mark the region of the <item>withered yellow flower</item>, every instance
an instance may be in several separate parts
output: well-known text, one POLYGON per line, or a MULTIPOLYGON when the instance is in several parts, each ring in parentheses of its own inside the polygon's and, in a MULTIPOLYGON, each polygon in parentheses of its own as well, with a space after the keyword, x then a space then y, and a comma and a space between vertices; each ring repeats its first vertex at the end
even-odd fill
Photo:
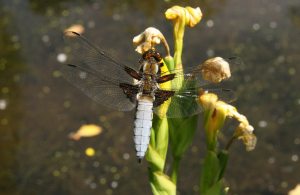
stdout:
POLYGON ((77 141, 78 140, 82 137, 92 137, 98 135, 102 132, 102 128, 99 126, 92 124, 88 124, 90 125, 83 125, 79 128, 77 132, 73 132, 69 134, 69 138, 77 141))
POLYGON ((176 22, 176 20, 184 20, 186 26, 192 27, 199 23, 202 17, 202 13, 199 7, 195 8, 189 7, 190 6, 183 8, 185 7, 178 6, 174 6, 170 8, 165 12, 166 19, 172 20, 176 22))
POLYGON ((241 139, 246 147, 246 150, 249 151, 253 150, 255 147, 257 142, 257 138, 256 137, 253 133, 254 129, 253 126, 249 125, 248 121, 247 119, 242 122, 240 122, 240 123, 236 129, 233 137, 236 137, 237 139, 241 139))
POLYGON ((210 93, 202 93, 199 98, 199 102, 203 107, 206 114, 205 127, 209 141, 215 141, 217 133, 223 125, 225 118, 233 118, 237 120, 239 124, 235 131, 233 135, 234 139, 241 139, 246 147, 247 152, 255 148, 257 140, 255 135, 253 133, 254 129, 249 123, 247 119, 244 115, 240 114, 235 107, 226 103, 222 101, 219 101, 217 95, 210 93))
POLYGON ((218 98, 216 94, 204 92, 202 90, 202 94, 199 97, 199 101, 205 110, 213 109, 215 106, 215 104, 218 100, 218 98))
POLYGON ((231 78, 230 77, 231 75, 229 63, 227 61, 220 57, 216 57, 206 60, 201 66, 201 70, 203 79, 214 83, 218 83, 225 79, 231 78))
POLYGON ((133 38, 133 44, 138 47, 136 47, 136 51, 141 54, 149 50, 149 49, 153 49, 154 47, 162 42, 167 52, 168 57, 170 54, 169 47, 165 38, 161 32, 157 29, 153 27, 148 27, 148 28, 144 30, 145 31, 141 33, 133 38))

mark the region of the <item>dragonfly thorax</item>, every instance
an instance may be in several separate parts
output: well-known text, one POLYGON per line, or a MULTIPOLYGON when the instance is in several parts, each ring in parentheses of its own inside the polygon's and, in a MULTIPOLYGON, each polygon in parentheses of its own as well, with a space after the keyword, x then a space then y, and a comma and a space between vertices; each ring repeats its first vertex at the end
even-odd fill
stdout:
POLYGON ((143 74, 147 75, 156 76, 158 74, 160 67, 160 66, 155 59, 151 57, 149 60, 147 60, 143 61, 141 69, 142 73, 143 74))

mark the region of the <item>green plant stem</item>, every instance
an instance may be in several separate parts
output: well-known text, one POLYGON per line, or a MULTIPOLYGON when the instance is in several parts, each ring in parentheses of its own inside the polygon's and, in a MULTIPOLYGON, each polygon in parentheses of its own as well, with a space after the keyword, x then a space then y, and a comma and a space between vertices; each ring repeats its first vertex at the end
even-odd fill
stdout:
POLYGON ((237 137, 233 136, 228 142, 225 148, 225 150, 229 150, 230 146, 232 145, 234 141, 237 137))
POLYGON ((171 179, 171 181, 175 184, 177 183, 177 179, 179 170, 180 160, 181 160, 180 158, 176 158, 176 160, 175 158, 172 164, 171 179))
MULTIPOLYGON (((157 130, 155 134, 156 134, 156 144, 155 148, 156 150, 165 161, 168 147, 169 139, 168 122, 167 118, 160 118, 157 116, 153 118, 158 118, 157 121, 160 124, 154 125, 158 128, 154 128, 157 130)), ((164 165, 163 166, 164 168, 164 165)))
POLYGON ((174 26, 174 30, 175 48, 174 58, 175 64, 175 68, 177 69, 182 68, 182 56, 183 44, 183 40, 185 28, 185 18, 183 18, 179 20, 181 21, 175 23, 174 26))

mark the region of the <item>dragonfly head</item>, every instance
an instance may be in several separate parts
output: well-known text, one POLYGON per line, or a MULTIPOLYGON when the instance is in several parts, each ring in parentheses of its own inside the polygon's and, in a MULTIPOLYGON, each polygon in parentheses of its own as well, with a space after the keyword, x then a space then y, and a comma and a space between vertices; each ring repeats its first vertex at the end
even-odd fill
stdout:
POLYGON ((149 58, 154 58, 157 63, 161 61, 162 59, 162 58, 159 52, 157 52, 153 49, 149 49, 148 51, 144 52, 141 59, 140 58, 140 62, 145 60, 147 61, 151 59, 149 58))

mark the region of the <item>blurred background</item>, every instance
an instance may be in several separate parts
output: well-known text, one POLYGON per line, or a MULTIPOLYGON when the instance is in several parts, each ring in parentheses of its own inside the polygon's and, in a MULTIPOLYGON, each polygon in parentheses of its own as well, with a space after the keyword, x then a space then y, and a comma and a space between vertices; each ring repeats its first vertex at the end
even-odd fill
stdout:
MULTIPOLYGON (((197 26, 186 30, 183 63, 188 66, 198 65, 206 59, 213 56, 229 57, 233 55, 239 56, 245 62, 233 73, 230 88, 237 92, 238 98, 233 104, 241 113, 246 115, 253 126, 258 139, 257 148, 251 152, 246 152, 243 145, 239 142, 235 143, 230 150, 230 159, 225 179, 231 189, 230 194, 238 195, 283 195, 300 183, 300 130, 300 90, 299 85, 300 79, 297 75, 300 71, 300 0, 260 0, 244 1, 234 0, 172 1, 151 0, 147 1, 131 0, 118 1, 114 0, 55 0, 49 1, 27 0, 0 0, 0 194, 151 194, 147 176, 147 162, 137 164, 132 136, 134 112, 123 113, 110 110, 98 105, 62 78, 59 69, 65 59, 62 31, 76 23, 84 27, 84 34, 89 40, 107 50, 123 63, 137 64, 140 56, 135 52, 131 39, 149 26, 155 26, 162 31, 172 47, 172 25, 164 19, 164 11, 174 5, 200 7, 203 13, 203 19, 197 26), (69 133, 77 131, 81 125, 91 123, 96 124, 102 127, 100 135, 75 141, 69 138, 69 133)), ((200 124, 193 143, 182 160, 178 188, 179 194, 195 194, 200 190, 198 186, 201 160, 205 152, 204 131, 200 124)), ((170 163, 165 168, 170 169, 170 163)))

